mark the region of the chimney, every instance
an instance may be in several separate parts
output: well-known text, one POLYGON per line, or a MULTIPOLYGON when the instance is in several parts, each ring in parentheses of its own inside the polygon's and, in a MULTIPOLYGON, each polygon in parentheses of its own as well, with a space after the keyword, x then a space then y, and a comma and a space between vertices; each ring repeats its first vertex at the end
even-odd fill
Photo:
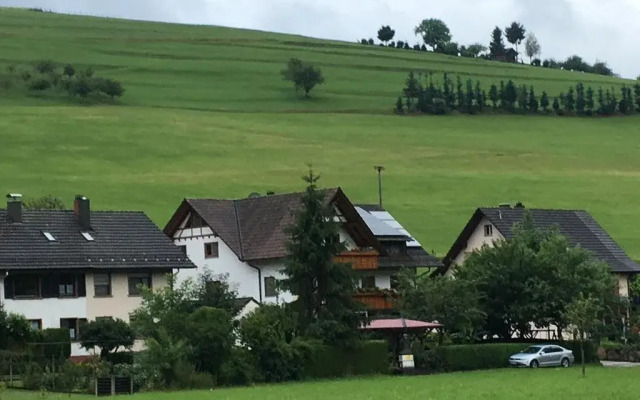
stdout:
POLYGON ((8 222, 13 223, 22 223, 22 194, 9 194, 5 197, 7 197, 7 218, 8 222))
POLYGON ((500 203, 499 206, 499 208, 503 208, 510 209, 511 207, 512 206, 508 203, 500 203))
POLYGON ((74 201, 74 214, 80 226, 83 231, 87 231, 91 229, 90 218, 90 202, 88 198, 82 195, 76 195, 74 201))

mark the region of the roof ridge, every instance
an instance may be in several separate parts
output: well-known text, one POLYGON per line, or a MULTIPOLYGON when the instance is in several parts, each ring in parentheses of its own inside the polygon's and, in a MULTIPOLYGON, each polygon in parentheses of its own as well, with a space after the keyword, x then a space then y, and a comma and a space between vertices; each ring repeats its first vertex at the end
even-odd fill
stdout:
MULTIPOLYGON (((268 194, 253 198, 249 197, 235 198, 220 198, 202 197, 186 198, 185 200, 189 201, 193 200, 208 201, 227 201, 234 202, 252 200, 267 198, 281 197, 295 195, 300 195, 305 193, 305 189, 301 191, 290 192, 280 193, 268 194)), ((324 192, 341 189, 341 186, 333 186, 335 187, 321 188, 317 188, 318 191, 324 192)))

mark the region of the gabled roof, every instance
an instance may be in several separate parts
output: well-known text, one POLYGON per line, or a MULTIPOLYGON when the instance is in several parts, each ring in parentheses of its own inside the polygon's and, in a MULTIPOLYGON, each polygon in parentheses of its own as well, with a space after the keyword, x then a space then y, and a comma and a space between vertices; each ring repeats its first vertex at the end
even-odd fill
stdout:
POLYGON ((91 229, 88 233, 95 240, 89 241, 84 237, 77 219, 73 211, 22 209, 22 223, 9 223, 6 210, 0 210, 0 270, 25 269, 40 269, 67 268, 71 269, 148 268, 161 269, 184 268, 195 268, 194 264, 162 232, 143 212, 91 211, 91 229), (49 241, 43 232, 49 233, 55 240, 49 241))
MULTIPOLYGON (((233 200, 207 199, 185 199, 166 226, 163 232, 172 238, 182 222, 191 211, 197 213, 206 223, 242 261, 251 261, 286 257, 287 253, 286 247, 289 240, 287 230, 295 222, 295 214, 300 210, 303 193, 278 194, 233 200)), ((379 244, 371 231, 340 188, 324 189, 326 204, 333 204, 346 220, 345 228, 360 248, 372 247, 381 250, 379 244)))
POLYGON ((535 227, 543 229, 557 228, 559 232, 567 238, 571 245, 578 246, 590 251, 596 258, 609 264, 613 272, 628 273, 640 273, 640 265, 631 259, 595 220, 588 212, 580 210, 526 209, 522 207, 500 207, 496 208, 478 208, 473 215, 449 251, 444 260, 445 265, 449 266, 458 254, 466 248, 468 239, 483 218, 487 218, 506 239, 513 237, 513 226, 522 221, 526 212, 531 212, 535 227))

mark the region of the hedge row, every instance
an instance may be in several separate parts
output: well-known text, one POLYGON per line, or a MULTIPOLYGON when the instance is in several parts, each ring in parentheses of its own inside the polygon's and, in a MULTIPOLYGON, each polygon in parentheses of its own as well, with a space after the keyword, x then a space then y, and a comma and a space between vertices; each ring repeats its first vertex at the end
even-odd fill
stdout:
POLYGON ((314 350, 304 369, 304 377, 308 379, 342 377, 346 376, 363 375, 383 374, 388 373, 389 365, 386 341, 368 341, 361 344, 358 348, 347 350, 333 346, 321 345, 315 346, 314 350))
MULTIPOLYGON (((440 346, 426 352, 424 356, 420 358, 424 365, 422 367, 433 372, 447 372, 503 368, 508 366, 508 357, 538 343, 492 343, 490 344, 455 345, 447 346, 440 346)), ((575 358, 575 363, 581 363, 580 343, 566 341, 564 342, 545 342, 545 344, 555 344, 564 347, 573 351, 575 358)), ((598 361, 597 348, 593 343, 585 342, 585 359, 587 363, 598 361)))

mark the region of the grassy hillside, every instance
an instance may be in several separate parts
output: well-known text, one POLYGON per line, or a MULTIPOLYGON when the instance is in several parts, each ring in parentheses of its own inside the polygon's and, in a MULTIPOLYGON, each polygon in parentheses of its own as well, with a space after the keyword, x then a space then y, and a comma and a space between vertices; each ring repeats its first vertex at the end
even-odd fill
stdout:
POLYGON ((143 209, 162 226, 184 196, 237 197, 256 191, 301 189, 299 177, 310 161, 323 176, 322 185, 341 185, 355 202, 376 202, 377 182, 373 164, 384 164, 384 204, 429 249, 444 254, 476 206, 520 200, 528 206, 580 208, 588 209, 633 256, 640 259, 640 210, 635 205, 640 185, 640 117, 593 119, 509 116, 395 117, 390 112, 408 70, 417 69, 469 74, 489 83, 508 78, 556 94, 579 80, 597 87, 623 84, 614 78, 414 52, 235 29, 114 20, 0 9, 0 66, 28 64, 40 59, 94 66, 99 75, 120 79, 128 91, 117 106, 78 106, 57 98, 27 97, 12 90, 0 92, 0 192, 21 192, 27 196, 51 193, 69 200, 77 192, 90 196, 94 207, 106 209, 143 209), (309 100, 299 99, 278 74, 290 56, 320 64, 328 82, 309 100))

